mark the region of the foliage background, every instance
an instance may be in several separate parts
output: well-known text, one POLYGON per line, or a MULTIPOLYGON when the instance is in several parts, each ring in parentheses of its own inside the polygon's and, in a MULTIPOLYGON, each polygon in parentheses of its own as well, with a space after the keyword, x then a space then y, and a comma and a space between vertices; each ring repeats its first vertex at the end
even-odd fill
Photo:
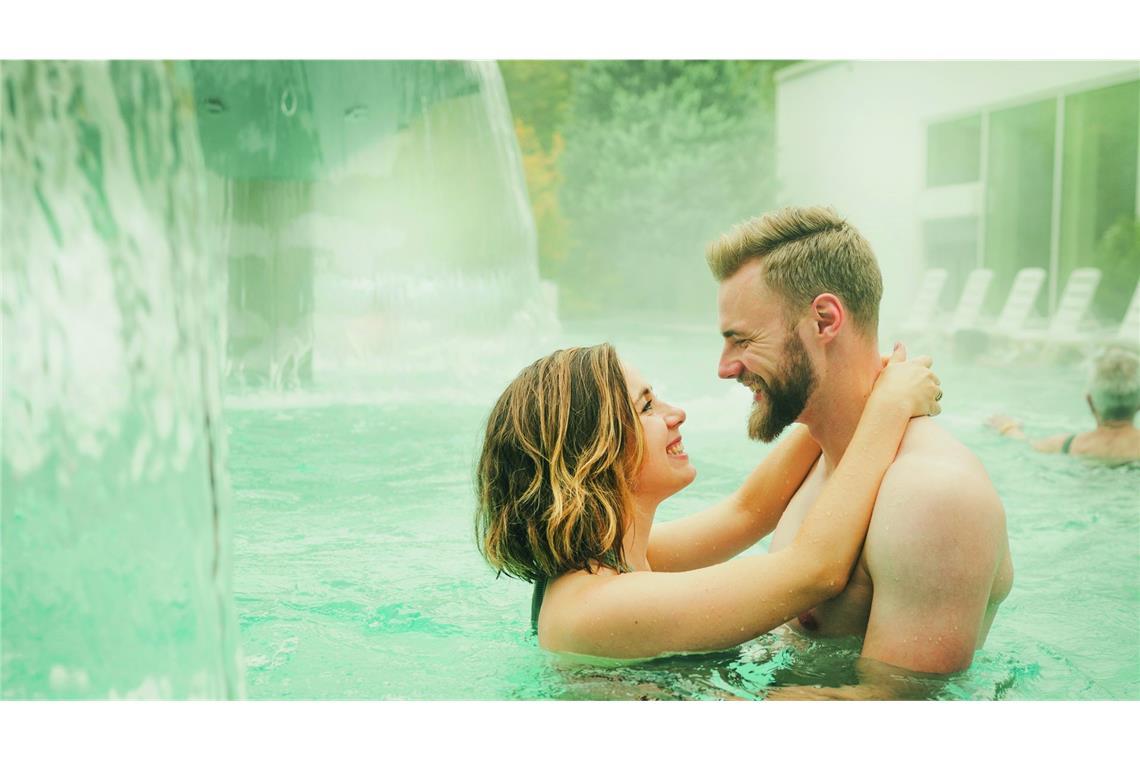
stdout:
POLYGON ((764 211, 775 198, 773 73, 790 62, 750 61, 653 61, 501 61, 538 230, 540 272, 558 284, 563 316, 592 316, 619 306, 625 311, 682 315, 708 312, 716 290, 702 258, 706 244, 736 223, 764 211))
POLYGON ((1102 280, 1094 306, 1107 321, 1118 323, 1127 310, 1136 286, 1137 273, 1140 268, 1140 219, 1133 216, 1121 218, 1105 232, 1088 262, 1081 265, 1101 268, 1102 280))

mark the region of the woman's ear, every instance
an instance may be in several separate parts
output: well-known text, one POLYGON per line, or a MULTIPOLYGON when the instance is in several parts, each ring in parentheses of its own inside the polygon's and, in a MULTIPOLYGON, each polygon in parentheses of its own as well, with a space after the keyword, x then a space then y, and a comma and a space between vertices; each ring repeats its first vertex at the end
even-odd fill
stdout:
POLYGON ((811 315, 815 323, 815 332, 825 343, 835 339, 846 322, 846 312, 840 299, 832 293, 822 293, 814 298, 811 305, 811 315))

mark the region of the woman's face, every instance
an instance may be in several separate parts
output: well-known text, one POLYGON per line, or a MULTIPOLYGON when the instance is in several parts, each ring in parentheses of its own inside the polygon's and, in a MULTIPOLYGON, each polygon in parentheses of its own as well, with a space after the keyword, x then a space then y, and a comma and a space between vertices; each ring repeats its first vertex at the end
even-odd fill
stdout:
POLYGON ((622 366, 630 395, 642 426, 644 442, 644 451, 641 467, 635 478, 634 489, 636 494, 664 498, 680 490, 693 481, 696 471, 683 449, 680 427, 685 420, 685 413, 681 408, 669 405, 654 394, 651 387, 635 368, 623 362, 622 366))

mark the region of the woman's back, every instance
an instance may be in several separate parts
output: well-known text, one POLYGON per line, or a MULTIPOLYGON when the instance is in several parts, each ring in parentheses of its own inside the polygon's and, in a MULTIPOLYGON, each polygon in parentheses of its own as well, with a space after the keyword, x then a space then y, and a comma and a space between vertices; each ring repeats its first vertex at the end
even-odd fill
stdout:
POLYGON ((1114 461, 1131 461, 1140 460, 1140 429, 1131 426, 1124 428, 1101 428, 1069 436, 1062 443, 1061 452, 1075 456, 1114 461))

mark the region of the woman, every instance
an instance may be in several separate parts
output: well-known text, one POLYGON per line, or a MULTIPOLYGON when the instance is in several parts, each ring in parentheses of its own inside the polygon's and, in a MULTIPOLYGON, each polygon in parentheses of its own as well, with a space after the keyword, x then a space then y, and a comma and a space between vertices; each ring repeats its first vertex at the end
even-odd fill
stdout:
POLYGON ((880 480, 893 459, 910 417, 938 413, 938 381, 926 356, 907 362, 899 345, 877 382, 849 447, 792 545, 772 554, 730 559, 772 530, 820 451, 804 429, 797 429, 750 474, 741 488, 724 502, 693 516, 650 530, 658 504, 693 481, 695 475, 678 432, 686 414, 657 397, 635 369, 620 363, 611 345, 559 350, 524 369, 504 392, 490 414, 478 468, 476 530, 482 554, 495 570, 536 583, 532 616, 543 649, 612 658, 646 658, 669 653, 719 650, 748 641, 842 591, 864 540, 880 480))
POLYGON ((1101 460, 1111 463, 1122 463, 1140 460, 1140 431, 1134 426, 1134 419, 1140 408, 1140 355, 1133 349, 1122 347, 1108 347, 1094 359, 1085 397, 1096 424, 1095 429, 1078 433, 1060 434, 1037 440, 1029 439, 1024 432, 1020 422, 1006 415, 995 415, 986 422, 1002 435, 1027 442, 1039 452, 1056 453, 1101 460))

